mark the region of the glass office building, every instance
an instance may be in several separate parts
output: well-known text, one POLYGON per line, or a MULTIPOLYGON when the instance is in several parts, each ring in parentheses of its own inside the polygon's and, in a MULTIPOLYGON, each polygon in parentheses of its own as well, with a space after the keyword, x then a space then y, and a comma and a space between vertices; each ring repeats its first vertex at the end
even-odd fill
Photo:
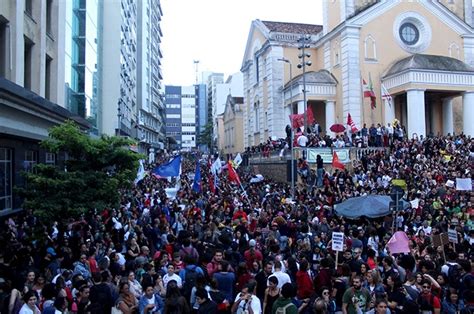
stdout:
POLYGON ((79 115, 87 119, 92 124, 91 133, 97 133, 97 122, 99 113, 98 94, 97 90, 98 70, 98 53, 97 49, 98 35, 98 0, 74 0, 70 1, 66 1, 65 57, 65 98, 66 106, 70 111, 79 115))

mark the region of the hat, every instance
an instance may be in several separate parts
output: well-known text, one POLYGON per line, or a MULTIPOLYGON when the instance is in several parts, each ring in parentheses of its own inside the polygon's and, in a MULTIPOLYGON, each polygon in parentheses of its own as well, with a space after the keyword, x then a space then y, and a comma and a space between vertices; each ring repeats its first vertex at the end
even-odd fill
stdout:
POLYGON ((56 252, 55 252, 54 248, 50 247, 48 247, 46 251, 47 251, 47 253, 53 256, 56 256, 56 252))
POLYGON ((251 247, 255 247, 256 245, 256 241, 253 239, 252 238, 249 242, 249 246, 251 247))

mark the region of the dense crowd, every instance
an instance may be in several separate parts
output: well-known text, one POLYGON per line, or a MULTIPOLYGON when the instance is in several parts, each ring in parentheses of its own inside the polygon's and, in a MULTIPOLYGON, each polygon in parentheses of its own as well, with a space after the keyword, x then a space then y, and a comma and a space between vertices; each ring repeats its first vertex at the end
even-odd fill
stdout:
MULTIPOLYGON (((7 220, 0 231, 0 313, 239 313, 337 313, 350 314, 373 313, 447 314, 474 313, 474 228, 471 192, 459 191, 449 182, 461 178, 472 178, 474 139, 459 135, 408 140, 403 136, 389 137, 387 145, 391 149, 366 154, 349 170, 329 169, 318 163, 316 184, 299 186, 293 199, 288 185, 267 180, 250 184, 253 173, 238 168, 242 187, 229 181, 225 170, 212 182, 217 191, 212 193, 208 179, 210 160, 200 162, 203 176, 200 194, 192 190, 193 173, 200 156, 191 154, 183 158, 179 190, 174 198, 165 189, 175 187, 176 178, 170 181, 149 175, 133 189, 121 191, 121 206, 99 212, 92 210, 79 220, 45 225, 36 219, 31 209, 7 220), (352 197, 373 194, 389 194, 394 180, 404 180, 406 187, 405 199, 412 202, 412 208, 400 212, 396 217, 351 220, 335 215, 334 205, 352 197), (395 230, 405 231, 410 240, 410 253, 391 254, 386 245, 395 230), (450 228, 457 230, 458 243, 434 247, 431 236, 444 232, 450 228), (332 251, 332 232, 344 232, 344 251, 332 251)), ((367 143, 384 144, 385 139, 371 138, 369 130, 367 143)))
MULTIPOLYGON (((262 157, 269 157, 274 152, 279 152, 281 156, 290 148, 291 144, 295 147, 332 148, 357 147, 388 147, 392 145, 394 140, 403 140, 408 137, 405 128, 396 119, 393 124, 389 123, 385 126, 380 124, 372 124, 369 128, 365 123, 361 129, 354 133, 346 132, 341 132, 323 133, 319 124, 315 122, 307 128, 307 132, 303 134, 302 129, 296 129, 296 132, 292 133, 289 124, 286 128, 287 138, 268 138, 266 142, 245 149, 245 154, 261 154, 262 157)), ((418 134, 412 134, 410 138, 418 138, 418 134)), ((420 136, 422 141, 424 136, 420 136)))

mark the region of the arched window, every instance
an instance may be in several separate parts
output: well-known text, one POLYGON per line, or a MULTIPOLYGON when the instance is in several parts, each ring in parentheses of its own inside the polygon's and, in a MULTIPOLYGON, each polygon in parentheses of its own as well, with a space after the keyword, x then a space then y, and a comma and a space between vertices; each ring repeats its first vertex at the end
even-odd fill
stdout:
POLYGON ((254 129, 255 133, 259 132, 259 110, 260 110, 259 106, 259 102, 257 99, 254 103, 254 129))
POLYGON ((370 35, 369 35, 365 38, 364 42, 365 58, 367 60, 377 60, 376 45, 375 39, 370 35))
POLYGON ((449 55, 449 56, 453 58, 460 59, 460 49, 458 45, 454 42, 450 44, 448 49, 449 55))

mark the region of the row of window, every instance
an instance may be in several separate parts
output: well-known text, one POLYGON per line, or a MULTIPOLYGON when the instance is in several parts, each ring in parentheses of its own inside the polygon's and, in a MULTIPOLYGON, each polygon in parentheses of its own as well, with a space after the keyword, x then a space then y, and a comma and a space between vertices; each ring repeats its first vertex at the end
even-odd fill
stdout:
MULTIPOLYGON (((0 211, 4 210, 8 210, 12 209, 12 195, 13 161, 13 149, 0 147, 0 211)), ((23 164, 23 170, 27 172, 32 171, 34 165, 38 163, 38 151, 27 150, 24 155, 23 164)), ((56 163, 56 156, 54 153, 50 153, 46 152, 45 155, 45 163, 53 165, 56 163)))

